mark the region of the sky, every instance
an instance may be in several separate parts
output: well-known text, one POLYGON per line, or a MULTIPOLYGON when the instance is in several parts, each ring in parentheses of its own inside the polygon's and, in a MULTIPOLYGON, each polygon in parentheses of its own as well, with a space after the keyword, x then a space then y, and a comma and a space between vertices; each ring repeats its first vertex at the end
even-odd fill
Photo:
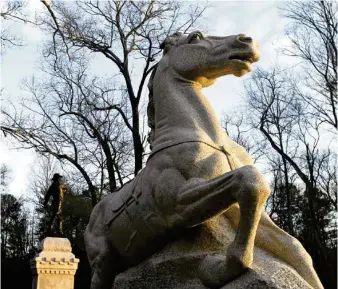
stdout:
MULTIPOLYGON (((271 1, 209 1, 211 8, 205 12, 203 26, 207 27, 207 34, 223 36, 243 33, 253 38, 259 44, 261 56, 259 66, 267 68, 278 58, 281 63, 289 61, 277 53, 277 48, 289 42, 284 33, 286 20, 281 17, 278 7, 282 2, 271 1)), ((25 46, 8 50, 1 60, 1 87, 5 89, 5 99, 9 98, 14 102, 18 102, 24 94, 21 89, 23 79, 33 76, 41 76, 38 67, 42 43, 45 36, 39 29, 28 24, 16 23, 11 26, 11 31, 23 39, 25 46)), ((29 193, 27 188, 30 171, 33 169, 38 157, 34 152, 24 150, 18 151, 14 149, 13 143, 8 142, 1 133, 0 146, 0 165, 3 163, 8 165, 12 171, 12 180, 9 186, 9 192, 14 195, 27 197, 29 193)), ((250 75, 239 78, 228 76, 218 79, 214 85, 205 89, 204 93, 208 98, 218 114, 231 111, 241 102, 244 88, 243 83, 250 75)), ((36 9, 41 10, 45 9, 39 0, 29 0, 29 6, 32 13, 36 9)), ((98 68, 102 67, 99 63, 93 68, 99 73, 98 68)))

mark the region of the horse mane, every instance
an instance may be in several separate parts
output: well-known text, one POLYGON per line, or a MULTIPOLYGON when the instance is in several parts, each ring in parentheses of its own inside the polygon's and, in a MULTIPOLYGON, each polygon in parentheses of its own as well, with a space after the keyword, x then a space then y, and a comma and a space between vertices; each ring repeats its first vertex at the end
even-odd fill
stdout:
POLYGON ((148 125, 150 128, 150 132, 149 132, 147 140, 150 146, 151 151, 152 149, 152 144, 154 140, 155 130, 155 113, 153 95, 153 81, 156 71, 157 67, 157 63, 153 70, 149 79, 148 86, 149 91, 148 98, 147 115, 148 121, 148 125))
MULTIPOLYGON (((148 88, 149 92, 148 97, 147 115, 148 121, 148 125, 150 128, 150 132, 149 132, 147 140, 150 146, 151 151, 152 149, 152 144, 154 140, 155 136, 155 111, 154 107, 153 90, 153 85, 154 77, 156 73, 157 66, 158 64, 157 63, 154 67, 149 79, 148 84, 148 88)), ((176 45, 176 44, 182 35, 182 33, 178 32, 177 32, 172 35, 168 37, 161 43, 160 48, 163 49, 163 55, 164 55, 169 51, 172 46, 176 45)))

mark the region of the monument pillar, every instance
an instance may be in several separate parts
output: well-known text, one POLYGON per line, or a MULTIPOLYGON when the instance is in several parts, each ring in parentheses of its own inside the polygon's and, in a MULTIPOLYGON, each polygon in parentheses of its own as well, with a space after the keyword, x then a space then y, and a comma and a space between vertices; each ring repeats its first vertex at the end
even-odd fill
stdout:
POLYGON ((42 250, 36 257, 31 260, 31 269, 33 274, 32 289, 74 289, 74 278, 78 265, 79 261, 71 251, 71 245, 69 240, 65 238, 55 238, 47 237, 41 243, 42 250))

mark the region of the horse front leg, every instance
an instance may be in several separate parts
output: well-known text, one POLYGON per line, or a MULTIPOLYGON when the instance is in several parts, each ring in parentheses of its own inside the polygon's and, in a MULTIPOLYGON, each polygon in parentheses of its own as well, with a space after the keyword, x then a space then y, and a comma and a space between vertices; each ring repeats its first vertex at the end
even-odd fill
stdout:
MULTIPOLYGON (((308 282, 313 288, 319 289, 323 289, 323 286, 320 281, 317 274, 314 269, 311 257, 306 251, 300 242, 295 238, 280 228, 274 223, 266 212, 263 212, 259 224, 255 241, 255 244, 259 247, 269 252, 280 259, 284 261, 294 268, 302 278, 308 282)), ((240 220, 240 212, 237 205, 234 205, 225 212, 225 216, 230 220, 234 228, 237 228, 240 220)))
POLYGON ((118 252, 111 244, 108 239, 108 232, 109 228, 106 227, 103 214, 104 210, 104 202, 101 202, 95 206, 91 214, 90 219, 85 231, 84 236, 85 246, 91 270, 91 282, 90 289, 112 289, 114 280, 117 274, 122 271, 122 261, 118 252))
POLYGON ((270 193, 270 188, 263 175, 253 166, 246 166, 241 168, 227 173, 212 180, 196 179, 189 180, 179 192, 177 200, 177 210, 180 220, 188 227, 201 223, 218 214, 224 211, 234 203, 238 203, 240 208, 241 215, 235 239, 228 248, 226 257, 220 256, 209 256, 203 260, 200 266, 200 280, 207 286, 213 288, 219 288, 241 274, 252 265, 254 242, 258 225, 264 205, 270 193))

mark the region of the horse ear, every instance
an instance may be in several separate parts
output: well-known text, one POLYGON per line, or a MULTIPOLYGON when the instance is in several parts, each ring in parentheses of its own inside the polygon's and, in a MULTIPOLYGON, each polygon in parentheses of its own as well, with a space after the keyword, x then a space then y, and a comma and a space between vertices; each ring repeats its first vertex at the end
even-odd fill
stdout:
POLYGON ((178 40, 178 39, 184 34, 180 32, 176 32, 170 36, 166 37, 164 41, 160 44, 160 49, 162 49, 164 50, 164 54, 168 52, 171 46, 175 45, 175 44, 178 40))
POLYGON ((166 43, 165 39, 160 45, 159 47, 160 49, 164 49, 166 44, 165 41, 166 43))
POLYGON ((172 42, 170 37, 167 37, 160 45, 160 49, 164 50, 163 51, 163 54, 166 54, 169 50, 172 44, 171 42, 172 42))

